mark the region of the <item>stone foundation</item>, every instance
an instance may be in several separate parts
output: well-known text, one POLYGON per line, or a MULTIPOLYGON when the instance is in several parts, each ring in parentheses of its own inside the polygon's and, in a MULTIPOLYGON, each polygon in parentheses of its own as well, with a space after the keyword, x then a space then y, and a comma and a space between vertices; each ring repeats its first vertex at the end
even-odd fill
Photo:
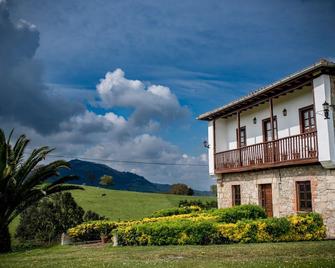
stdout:
POLYGON ((232 207, 232 185, 240 185, 241 193, 241 204, 260 204, 259 185, 271 183, 272 187, 272 193, 273 213, 274 217, 280 217, 298 213, 297 212, 296 182, 309 180, 311 182, 312 202, 313 211, 321 214, 327 229, 327 234, 329 238, 335 238, 335 170, 325 169, 320 165, 307 165, 309 166, 288 167, 284 168, 258 171, 234 173, 218 175, 217 185, 218 193, 218 204, 219 208, 232 207))

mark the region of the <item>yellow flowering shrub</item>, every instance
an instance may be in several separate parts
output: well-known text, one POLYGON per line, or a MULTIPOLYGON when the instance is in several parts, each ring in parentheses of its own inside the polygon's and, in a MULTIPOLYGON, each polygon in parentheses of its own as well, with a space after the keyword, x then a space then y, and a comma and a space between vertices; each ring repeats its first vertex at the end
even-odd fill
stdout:
POLYGON ((220 224, 216 226, 223 242, 227 243, 236 242, 246 243, 251 242, 265 242, 288 241, 323 240, 326 235, 326 231, 321 216, 315 213, 312 213, 304 215, 297 215, 284 218, 271 218, 252 221, 241 221, 234 224, 233 223, 227 224, 220 224))
MULTIPOLYGON (((252 219, 235 221, 236 217, 232 215, 230 210, 227 215, 214 209, 214 214, 210 211, 201 211, 185 214, 148 218, 140 220, 115 222, 106 220, 84 223, 68 230, 69 236, 76 240, 94 240, 99 239, 101 233, 106 234, 118 233, 122 245, 170 245, 225 243, 240 243, 263 242, 315 240, 320 240, 325 238, 326 233, 321 216, 315 213, 278 218, 252 219), (222 223, 223 218, 227 219, 231 217, 234 221, 230 223, 222 223)), ((257 211, 250 216, 251 218, 259 212, 257 211)), ((242 215, 247 215, 244 211, 242 215)))
POLYGON ((118 224, 118 223, 112 221, 104 220, 98 220, 100 221, 95 221, 84 223, 81 224, 68 230, 68 235, 72 238, 78 240, 90 241, 91 240, 97 240, 99 239, 101 234, 109 235, 109 234, 112 230, 117 228, 118 224))

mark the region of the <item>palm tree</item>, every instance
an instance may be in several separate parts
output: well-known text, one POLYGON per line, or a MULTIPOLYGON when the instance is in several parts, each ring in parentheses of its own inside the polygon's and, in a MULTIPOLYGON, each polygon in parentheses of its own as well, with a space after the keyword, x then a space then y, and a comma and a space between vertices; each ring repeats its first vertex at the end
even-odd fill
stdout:
POLYGON ((21 212, 44 197, 54 193, 68 190, 83 189, 78 186, 66 185, 62 185, 63 183, 77 178, 76 176, 65 176, 57 179, 51 183, 46 182, 50 178, 59 176, 58 170, 61 168, 70 168, 68 161, 59 160, 45 165, 37 165, 53 150, 46 146, 40 148, 34 149, 28 157, 24 158, 24 152, 29 142, 25 135, 21 135, 12 147, 11 142, 12 131, 7 140, 2 129, 0 129, 0 252, 9 252, 11 249, 10 235, 8 230, 8 226, 14 218, 18 216, 21 212))

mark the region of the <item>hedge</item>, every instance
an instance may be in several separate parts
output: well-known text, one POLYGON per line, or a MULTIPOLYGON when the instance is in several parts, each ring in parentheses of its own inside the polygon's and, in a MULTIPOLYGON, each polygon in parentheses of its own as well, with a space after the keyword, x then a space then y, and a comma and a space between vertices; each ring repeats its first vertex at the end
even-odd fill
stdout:
POLYGON ((321 216, 318 214, 313 213, 282 218, 267 218, 263 209, 257 206, 251 205, 243 205, 231 208, 223 209, 214 209, 206 212, 200 211, 187 214, 183 214, 160 217, 146 218, 141 220, 116 222, 104 220, 84 223, 68 230, 68 234, 72 239, 84 241, 95 240, 99 239, 101 234, 112 236, 113 231, 119 233, 120 243, 124 245, 149 245, 204 244, 222 243, 284 241, 315 240, 319 240, 325 238, 325 230, 321 216))
POLYGON ((90 241, 99 239, 101 233, 108 233, 118 227, 135 225, 144 223, 174 221, 182 220, 197 221, 206 221, 217 222, 234 223, 239 220, 263 218, 266 217, 264 210, 258 206, 254 205, 242 205, 231 208, 219 209, 214 209, 207 211, 202 211, 199 207, 193 206, 186 208, 181 208, 162 210, 157 211, 153 215, 156 217, 146 218, 139 221, 129 221, 117 222, 105 220, 84 223, 68 230, 68 233, 70 237, 76 240, 90 241), (193 213, 181 214, 184 212, 191 212, 193 213), (170 214, 177 214, 178 215, 170 215, 170 214), (163 216, 165 215, 169 215, 171 216, 163 216))
POLYGON ((98 221, 87 222, 74 227, 69 229, 67 233, 71 238, 75 240, 86 241, 91 241, 100 239, 101 234, 105 234, 109 235, 111 231, 117 228, 119 223, 107 220, 100 220, 98 221))
POLYGON ((252 220, 261 218, 265 218, 267 217, 265 211, 262 207, 255 205, 241 205, 239 206, 235 206, 230 208, 220 209, 216 209, 212 210, 208 213, 214 216, 218 217, 218 222, 229 223, 236 223, 237 221, 244 220, 248 220, 246 219, 252 220))
POLYGON ((218 225, 218 230, 223 243, 233 243, 267 242, 296 241, 319 240, 326 238, 326 231, 321 216, 315 213, 311 213, 309 214, 290 216, 286 218, 272 218, 253 221, 241 221, 234 224, 222 224, 218 225))
POLYGON ((116 229, 119 227, 123 227, 134 226, 140 224, 159 222, 174 222, 184 220, 195 222, 201 222, 205 221, 210 222, 217 222, 217 217, 209 215, 203 214, 183 214, 181 215, 174 215, 165 217, 151 218, 145 218, 141 220, 135 221, 123 221, 119 222, 109 221, 95 221, 81 224, 68 230, 68 234, 72 239, 77 240, 86 241, 95 240, 99 239, 101 233, 105 234, 110 235, 111 231, 116 229))
POLYGON ((172 208, 162 209, 154 212, 150 217, 155 217, 153 218, 159 217, 163 217, 175 215, 188 214, 195 212, 198 212, 202 210, 199 206, 195 206, 193 205, 191 206, 184 207, 172 208))
POLYGON ((212 244, 235 243, 266 242, 291 241, 314 240, 320 240, 325 238, 325 228, 319 214, 311 213, 311 214, 292 216, 285 218, 277 218, 239 221, 235 223, 200 222, 183 220, 172 222, 151 222, 117 228, 117 232, 119 240, 119 244, 124 245, 159 245, 212 244))
POLYGON ((185 199, 187 200, 180 200, 178 206, 179 207, 184 207, 197 206, 201 208, 202 209, 208 210, 211 209, 216 208, 218 207, 218 203, 217 200, 207 201, 203 201, 199 199, 200 200, 189 200, 185 199))
POLYGON ((186 244, 195 245, 214 244, 218 242, 217 236, 218 234, 215 223, 203 221, 204 222, 196 222, 181 220, 183 221, 167 222, 162 222, 148 223, 119 228, 117 232, 118 236, 118 241, 120 245, 184 245, 186 244))

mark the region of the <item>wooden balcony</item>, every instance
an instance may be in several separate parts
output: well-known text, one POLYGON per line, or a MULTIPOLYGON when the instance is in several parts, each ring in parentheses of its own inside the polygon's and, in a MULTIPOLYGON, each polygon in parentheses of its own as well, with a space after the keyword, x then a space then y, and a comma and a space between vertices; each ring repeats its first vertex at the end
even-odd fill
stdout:
POLYGON ((318 161, 317 134, 315 130, 314 132, 310 132, 278 139, 273 141, 265 142, 227 151, 221 152, 215 154, 215 173, 228 173, 251 170, 267 168, 290 165, 314 163, 318 161))

